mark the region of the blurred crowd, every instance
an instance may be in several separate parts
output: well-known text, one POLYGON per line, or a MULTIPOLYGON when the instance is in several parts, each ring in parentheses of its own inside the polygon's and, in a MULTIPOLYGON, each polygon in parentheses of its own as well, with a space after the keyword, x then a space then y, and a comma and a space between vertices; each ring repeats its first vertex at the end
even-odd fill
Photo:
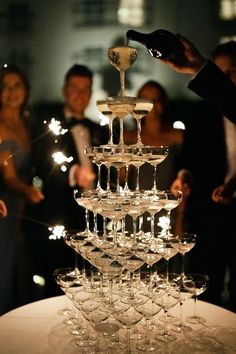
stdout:
MULTIPOLYGON (((66 229, 81 230, 85 228, 85 210, 77 204, 74 198, 74 190, 81 191, 95 187, 97 180, 97 168, 84 153, 84 146, 97 146, 108 143, 109 131, 108 126, 102 126, 84 115, 92 94, 93 74, 89 68, 75 63, 65 74, 62 90, 63 101, 60 108, 54 112, 41 112, 40 116, 34 116, 30 101, 30 85, 21 69, 13 65, 5 65, 0 72, 0 224, 0 314, 37 299, 58 295, 60 291, 52 276, 54 270, 59 267, 73 266, 75 261, 74 251, 64 243, 63 239, 50 240, 48 227, 55 225, 63 225, 66 229), (51 132, 44 120, 54 116, 66 132, 57 136, 51 132), (71 162, 56 163, 52 156, 56 152, 61 152, 65 158, 71 158, 71 162), (36 274, 41 281, 35 281, 36 274)), ((209 290, 202 296, 205 300, 236 311, 236 270, 234 256, 236 237, 235 217, 236 207, 236 121, 235 102, 236 68, 236 42, 232 41, 217 45, 212 55, 212 59, 205 59, 190 41, 180 35, 185 51, 185 56, 183 62, 177 64, 167 60, 162 61, 177 71, 191 76, 188 87, 204 99, 195 104, 190 116, 185 120, 185 130, 173 128, 173 122, 182 117, 176 117, 171 110, 168 94, 162 84, 153 80, 145 82, 138 90, 137 96, 153 100, 153 108, 142 121, 141 139, 144 145, 157 146, 170 146, 170 152, 166 160, 158 167, 157 182, 157 189, 182 190, 183 200, 173 215, 172 226, 175 233, 188 231, 197 234, 197 244, 188 256, 188 268, 191 272, 207 274, 210 278, 209 290)), ((153 171, 151 166, 147 164, 140 171, 140 189, 152 189, 153 171)), ((124 140, 126 144, 135 144, 137 137, 137 128, 134 120, 124 131, 124 140)), ((134 188, 135 172, 130 166, 129 177, 129 186, 134 188)), ((102 185, 106 185, 106 171, 102 170, 101 179, 102 185)))

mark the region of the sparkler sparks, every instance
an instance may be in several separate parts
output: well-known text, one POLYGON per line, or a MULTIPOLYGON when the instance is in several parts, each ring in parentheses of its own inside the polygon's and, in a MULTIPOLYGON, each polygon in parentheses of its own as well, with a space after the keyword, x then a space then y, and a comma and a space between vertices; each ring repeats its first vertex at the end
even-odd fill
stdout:
POLYGON ((71 157, 73 156, 67 157, 60 151, 54 153, 53 152, 52 157, 54 161, 57 165, 61 165, 61 170, 62 172, 66 172, 67 170, 67 166, 66 168, 65 163, 69 163, 73 161, 73 157, 71 157))
POLYGON ((73 157, 72 156, 68 157, 67 157, 60 151, 56 152, 52 154, 53 159, 56 164, 60 164, 60 165, 66 162, 69 163, 73 161, 73 157))
POLYGON ((51 235, 49 237, 50 240, 56 240, 61 238, 65 236, 65 227, 62 225, 56 225, 52 227, 49 227, 48 230, 51 231, 51 235))
MULTIPOLYGON (((49 123, 48 122, 48 127, 53 134, 57 136, 60 135, 64 135, 67 131, 68 133, 68 129, 66 129, 62 128, 61 124, 62 123, 54 118, 53 117, 49 123)), ((48 121, 43 122, 46 124, 47 122, 48 121)))

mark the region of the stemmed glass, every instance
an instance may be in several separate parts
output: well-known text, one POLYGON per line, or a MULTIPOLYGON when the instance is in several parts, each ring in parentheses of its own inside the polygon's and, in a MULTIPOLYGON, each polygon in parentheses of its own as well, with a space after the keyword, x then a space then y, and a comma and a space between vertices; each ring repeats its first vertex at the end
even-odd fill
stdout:
POLYGON ((201 317, 202 316, 197 315, 196 310, 197 296, 201 294, 206 291, 208 287, 209 279, 208 275, 202 274, 189 274, 184 278, 183 283, 184 287, 191 293, 194 299, 194 313, 192 316, 188 316, 185 320, 193 324, 200 324, 206 322, 205 318, 201 317))
POLYGON ((107 146, 113 147, 114 146, 113 141, 113 122, 116 117, 116 116, 110 109, 109 111, 108 104, 109 100, 111 100, 112 99, 108 97, 107 99, 103 100, 97 100, 96 104, 98 109, 103 115, 109 119, 109 138, 107 146))
POLYGON ((139 191, 139 172, 140 168, 146 161, 146 160, 150 155, 150 151, 144 147, 139 147, 137 148, 133 148, 133 152, 132 156, 130 160, 130 164, 134 166, 136 169, 136 191, 139 191))
POLYGON ((93 163, 97 165, 98 169, 97 181, 97 185, 95 191, 100 192, 104 191, 103 190, 101 187, 101 172, 102 160, 101 158, 102 148, 92 147, 85 147, 84 152, 85 150, 85 153, 93 163))
POLYGON ((121 96, 125 96, 125 71, 131 66, 132 66, 135 61, 137 57, 137 49, 134 48, 129 46, 118 46, 116 47, 112 47, 108 49, 108 57, 109 61, 120 73, 121 93, 120 97, 121 96))
MULTIPOLYGON (((81 286, 80 276, 79 275, 75 273, 75 269, 69 267, 66 267, 62 268, 58 268, 54 270, 53 275, 54 278, 56 282, 60 287, 61 289, 65 294, 67 298, 71 301, 74 294, 81 286)), ((73 320, 72 307, 68 307, 64 313, 62 313, 70 316, 63 322, 66 324, 73 324, 73 320)))
POLYGON ((178 294, 179 300, 179 321, 174 323, 171 328, 173 331, 184 334, 189 332, 193 329, 192 328, 184 323, 183 318, 183 314, 182 309, 184 302, 185 301, 191 297, 191 295, 187 289, 188 288, 185 288, 183 283, 183 279, 184 278, 180 279, 179 290, 179 296, 178 294))
POLYGON ((148 284, 145 284, 147 288, 147 293, 146 295, 148 296, 147 300, 140 304, 134 304, 134 306, 135 310, 142 314, 146 321, 146 333, 145 340, 141 342, 141 343, 137 345, 137 349, 146 352, 151 352, 157 349, 157 344, 155 341, 151 341, 150 336, 149 323, 151 318, 152 318, 159 313, 162 309, 162 305, 159 303, 155 302, 152 296, 152 289, 150 289, 149 277, 147 277, 148 284), (150 292, 150 298, 149 295, 149 290, 150 292))
POLYGON ((163 201, 165 201, 166 197, 165 193, 160 192, 151 190, 152 191, 149 190, 145 191, 145 195, 150 198, 150 202, 147 207, 147 212, 150 214, 151 218, 151 238, 153 239, 155 235, 155 216, 158 212, 162 210, 163 206, 163 201))
POLYGON ((130 295, 127 297, 122 298, 122 300, 123 302, 132 304, 135 303, 139 303, 143 301, 143 298, 136 296, 135 298, 134 293, 134 285, 133 287, 134 279, 134 272, 140 268, 146 262, 138 256, 134 254, 126 260, 125 258, 123 262, 121 261, 124 268, 128 270, 130 273, 130 295))
POLYGON ((185 254, 188 252, 195 246, 196 242, 196 234, 189 233, 185 232, 187 233, 178 234, 175 238, 175 236, 170 240, 172 247, 178 251, 181 255, 182 256, 181 271, 181 275, 182 279, 184 279, 185 273, 185 254))
MULTIPOLYGON (((165 286, 161 281, 161 286, 162 290, 164 285, 165 291, 165 292, 160 299, 155 300, 159 302, 160 302, 164 311, 164 326, 163 331, 159 333, 156 337, 156 339, 166 343, 169 342, 175 341, 177 339, 176 336, 169 331, 168 324, 168 323, 171 318, 171 321, 175 320, 172 315, 169 315, 169 310, 173 307, 178 303, 178 286, 175 281, 171 282, 165 282, 165 286)), ((158 288, 158 283, 157 286, 158 288)))
POLYGON ((157 175, 157 167, 160 163, 164 161, 167 156, 169 152, 169 148, 165 146, 161 146, 157 147, 153 146, 154 147, 149 147, 151 153, 149 158, 147 162, 154 168, 153 175, 153 185, 152 189, 153 191, 157 191, 156 183, 157 175))
POLYGON ((135 310, 133 306, 131 306, 127 309, 129 310, 122 311, 124 310, 118 311, 117 310, 114 314, 114 316, 119 323, 120 323, 126 328, 127 332, 127 341, 128 345, 127 354, 131 354, 131 348, 130 335, 130 331, 131 327, 132 327, 141 321, 143 317, 143 315, 135 310))
POLYGON ((132 114, 133 118, 136 120, 137 124, 137 143, 132 146, 141 147, 143 146, 143 144, 141 138, 141 120, 150 112, 153 107, 153 101, 149 99, 141 98, 137 98, 136 100, 136 104, 132 114))
POLYGON ((166 197, 166 198, 163 202, 163 210, 164 208, 167 212, 167 216, 166 216, 168 221, 167 224, 167 226, 162 229, 161 234, 165 235, 170 233, 170 227, 171 229, 170 223, 170 219, 171 211, 179 205, 182 200, 183 195, 182 191, 177 191, 173 192, 169 190, 167 190, 162 192, 165 193, 166 197))

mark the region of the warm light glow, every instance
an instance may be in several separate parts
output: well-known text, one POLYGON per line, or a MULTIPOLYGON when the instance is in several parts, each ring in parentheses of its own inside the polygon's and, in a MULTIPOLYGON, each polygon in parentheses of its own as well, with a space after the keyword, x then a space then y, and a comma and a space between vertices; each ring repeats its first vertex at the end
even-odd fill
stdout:
POLYGON ((163 236, 161 235, 166 235, 168 230, 169 230, 170 226, 170 221, 169 217, 165 216, 161 216, 159 219, 159 221, 157 225, 162 229, 160 235, 163 236))
POLYGON ((41 286, 45 286, 45 281, 44 277, 43 277, 39 275, 33 275, 33 282, 38 285, 41 286))
POLYGON ((110 124, 109 123, 109 118, 104 115, 101 113, 99 113, 98 117, 100 120, 100 125, 103 126, 110 124))
POLYGON ((73 161, 73 157, 72 156, 68 157, 67 157, 60 151, 54 153, 53 152, 52 157, 55 163, 60 165, 66 162, 69 163, 73 161))
POLYGON ((54 240, 59 239, 65 236, 65 227, 62 225, 56 225, 53 227, 49 227, 48 230, 52 232, 50 236, 49 237, 50 240, 54 240))
MULTIPOLYGON (((67 129, 62 128, 61 124, 62 123, 54 118, 52 118, 48 125, 48 127, 52 132, 54 134, 57 136, 59 135, 63 135, 69 130, 67 129)), ((47 123, 46 121, 43 123, 47 123)))
POLYGON ((181 121, 175 121, 173 124, 173 128, 176 129, 178 129, 185 130, 185 126, 183 122, 181 121))
POLYGON ((142 26, 144 23, 144 1, 142 0, 120 0, 120 3, 119 8, 117 13, 118 17, 118 21, 122 24, 131 26, 138 27, 142 26))
POLYGON ((220 2, 219 15, 222 20, 232 20, 236 18, 236 0, 221 0, 220 2))

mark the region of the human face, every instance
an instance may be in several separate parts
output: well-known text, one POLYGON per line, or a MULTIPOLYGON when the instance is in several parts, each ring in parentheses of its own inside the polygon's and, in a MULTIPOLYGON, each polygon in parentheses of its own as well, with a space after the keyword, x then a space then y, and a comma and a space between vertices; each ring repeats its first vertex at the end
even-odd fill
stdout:
POLYGON ((149 114, 150 116, 152 115, 155 117, 161 116, 163 114, 164 108, 162 102, 161 95, 160 91, 156 88, 152 86, 147 86, 149 85, 145 86, 140 90, 138 97, 141 98, 149 99, 153 101, 153 108, 149 114))
POLYGON ((91 87, 92 83, 90 78, 81 76, 71 76, 68 80, 64 87, 63 91, 65 100, 65 105, 67 108, 69 110, 78 117, 83 117, 85 109, 87 108, 91 95, 92 90, 91 87))
POLYGON ((24 104, 27 94, 26 88, 22 79, 18 74, 14 73, 9 73, 4 76, 1 92, 1 106, 6 108, 15 109, 21 109, 22 105, 24 104))
POLYGON ((219 55, 221 56, 217 56, 214 60, 215 64, 231 79, 236 86, 236 57, 235 59, 228 55, 219 55))

